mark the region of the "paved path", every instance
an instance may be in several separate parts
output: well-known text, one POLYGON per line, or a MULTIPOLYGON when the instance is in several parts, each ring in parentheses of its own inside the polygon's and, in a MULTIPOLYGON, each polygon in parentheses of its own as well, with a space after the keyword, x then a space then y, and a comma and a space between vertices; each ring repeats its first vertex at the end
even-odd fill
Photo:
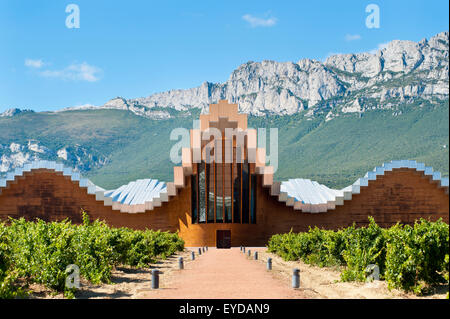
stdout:
MULTIPOLYGON (((265 269, 265 263, 252 260, 241 252, 239 248, 225 249, 221 249, 209 248, 209 250, 200 256, 197 255, 197 249, 193 249, 196 253, 196 260, 191 262, 186 262, 184 270, 179 270, 170 278, 169 282, 164 283, 160 282, 160 289, 147 291, 142 295, 142 298, 211 299, 217 298, 228 299, 271 299, 304 298, 304 294, 301 291, 290 288, 291 282, 284 282, 274 277, 270 272, 265 269)), ((250 248, 253 252, 255 249, 250 248)))

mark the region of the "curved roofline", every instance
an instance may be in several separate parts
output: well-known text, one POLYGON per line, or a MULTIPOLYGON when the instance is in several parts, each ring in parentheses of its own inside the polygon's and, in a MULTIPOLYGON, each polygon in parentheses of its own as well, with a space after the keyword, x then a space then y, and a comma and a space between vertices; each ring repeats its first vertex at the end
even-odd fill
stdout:
POLYGON ((165 183, 152 179, 134 181, 122 186, 115 190, 108 191, 96 185, 86 178, 83 178, 81 174, 68 167, 65 167, 62 163, 58 163, 53 161, 39 160, 24 164, 21 168, 16 168, 12 171, 7 173, 6 178, 0 180, 0 195, 3 188, 7 188, 9 183, 15 182, 18 177, 22 177, 27 172, 31 172, 34 170, 50 170, 68 177, 81 188, 85 188, 88 195, 94 195, 97 201, 103 202, 104 206, 112 206, 112 210, 119 210, 123 213, 143 213, 147 210, 151 210, 155 207, 161 206, 162 202, 168 202, 167 188, 165 183), (145 182, 138 183, 141 181, 148 181, 147 186, 144 190, 139 188, 139 185, 144 186, 145 182))
MULTIPOLYGON (((263 187, 271 187, 271 195, 277 197, 280 202, 284 202, 295 210, 300 210, 306 213, 315 213, 326 212, 340 205, 344 205, 344 200, 351 200, 353 194, 359 194, 362 187, 367 187, 370 181, 375 181, 378 176, 383 176, 386 171, 403 168, 413 169, 420 172, 437 182, 438 186, 444 188, 448 195, 449 185, 449 178, 442 178, 440 172, 436 171, 422 163, 411 160, 394 160, 383 164, 366 173, 363 178, 358 178, 353 184, 340 190, 333 189, 308 179, 291 179, 281 182, 274 182, 268 181, 264 183, 263 187)), ((68 177, 81 188, 86 188, 87 194, 95 195, 96 200, 102 202, 106 206, 111 206, 115 210, 119 210, 124 213, 143 213, 156 207, 160 207, 163 202, 169 202, 169 196, 174 196, 177 192, 169 194, 169 188, 175 183, 166 183, 153 179, 142 179, 133 181, 114 190, 106 190, 96 185, 76 171, 57 162, 40 160, 25 164, 21 167, 8 172, 5 179, 0 179, 0 192, 19 177, 23 176, 27 172, 44 169, 54 171, 68 177)), ((257 173, 264 175, 264 169, 257 173)), ((185 186, 180 184, 176 188, 185 186)))
POLYGON ((380 166, 375 167, 372 171, 368 171, 362 178, 358 178, 353 184, 340 190, 331 189, 314 181, 306 179, 291 179, 281 183, 278 198, 279 202, 286 202, 286 206, 293 206, 294 210, 301 210, 302 212, 315 213, 325 212, 339 205, 344 205, 344 200, 351 200, 353 194, 360 194, 361 187, 368 187, 370 181, 376 181, 378 176, 383 176, 385 172, 403 168, 412 169, 421 172, 426 176, 430 177, 432 181, 436 181, 439 187, 445 188, 447 195, 449 188, 449 178, 442 178, 440 172, 434 171, 432 167, 425 166, 425 163, 419 163, 413 160, 392 160, 394 161, 384 163, 380 166), (315 192, 310 192, 312 188, 315 192))

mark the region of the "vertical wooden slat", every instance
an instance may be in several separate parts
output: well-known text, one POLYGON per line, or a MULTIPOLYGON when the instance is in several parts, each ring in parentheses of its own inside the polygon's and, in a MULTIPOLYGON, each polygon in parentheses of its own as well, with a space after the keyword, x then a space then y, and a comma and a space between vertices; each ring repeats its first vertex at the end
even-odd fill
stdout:
POLYGON ((249 209, 248 214, 248 223, 251 224, 251 202, 252 180, 251 167, 251 163, 249 163, 248 166, 248 175, 249 183, 248 189, 249 187, 248 196, 248 205, 249 209))
POLYGON ((243 194, 243 163, 241 163, 240 168, 240 188, 240 222, 242 225, 243 221, 243 200, 242 202, 243 194))
POLYGON ((217 177, 216 172, 216 162, 214 158, 213 168, 214 170, 213 176, 214 184, 214 222, 217 223, 217 197, 216 180, 217 177))
POLYGON ((206 160, 204 165, 205 179, 205 223, 207 223, 208 217, 208 197, 207 186, 207 179, 206 172, 207 174, 206 164, 207 166, 206 160))
POLYGON ((200 177, 199 179, 200 167, 201 163, 197 164, 197 176, 196 180, 197 196, 197 217, 196 215, 197 220, 197 224, 199 223, 200 207, 200 203, 199 198, 200 200, 199 193, 199 183, 200 177))
POLYGON ((225 223, 226 216, 225 197, 225 165, 224 161, 225 143, 225 139, 226 138, 222 137, 222 223, 226 224, 225 223))
POLYGON ((231 177, 230 181, 231 185, 231 223, 234 223, 234 182, 233 175, 234 169, 233 164, 235 160, 235 150, 233 146, 234 146, 234 137, 232 136, 231 142, 232 158, 232 162, 230 163, 231 167, 231 177))

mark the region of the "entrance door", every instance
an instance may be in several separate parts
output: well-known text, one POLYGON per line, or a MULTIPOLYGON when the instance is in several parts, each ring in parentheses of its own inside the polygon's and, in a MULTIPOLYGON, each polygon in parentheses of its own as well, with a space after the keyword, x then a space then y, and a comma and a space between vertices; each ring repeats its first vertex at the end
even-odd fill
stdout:
POLYGON ((231 248, 231 231, 229 230, 217 230, 216 243, 216 247, 219 248, 231 248))

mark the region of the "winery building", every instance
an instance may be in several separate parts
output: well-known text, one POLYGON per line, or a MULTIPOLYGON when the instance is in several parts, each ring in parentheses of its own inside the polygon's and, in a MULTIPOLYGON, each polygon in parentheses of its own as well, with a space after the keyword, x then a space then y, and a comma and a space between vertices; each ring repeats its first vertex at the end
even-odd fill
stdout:
POLYGON ((307 231, 309 226, 334 229, 353 225, 362 226, 368 224, 368 216, 372 216, 379 225, 386 227, 398 222, 411 224, 419 218, 434 220, 441 218, 448 223, 449 217, 449 180, 423 164, 408 160, 394 161, 379 166, 344 189, 332 189, 308 179, 292 179, 280 182, 273 180, 274 170, 265 164, 265 150, 257 147, 257 135, 255 130, 247 128, 247 115, 238 113, 238 106, 221 99, 218 104, 211 104, 209 114, 200 114, 200 127, 190 130, 190 148, 182 148, 182 164, 174 168, 174 181, 166 183, 152 179, 141 179, 112 190, 105 190, 84 178, 77 172, 58 163, 46 161, 32 162, 7 174, 6 179, 0 179, 0 220, 5 220, 9 217, 33 219, 38 218, 49 221, 68 218, 77 223, 81 222, 81 209, 87 211, 92 219, 102 219, 112 226, 178 232, 188 246, 261 246, 266 244, 271 235, 291 231, 307 231))

